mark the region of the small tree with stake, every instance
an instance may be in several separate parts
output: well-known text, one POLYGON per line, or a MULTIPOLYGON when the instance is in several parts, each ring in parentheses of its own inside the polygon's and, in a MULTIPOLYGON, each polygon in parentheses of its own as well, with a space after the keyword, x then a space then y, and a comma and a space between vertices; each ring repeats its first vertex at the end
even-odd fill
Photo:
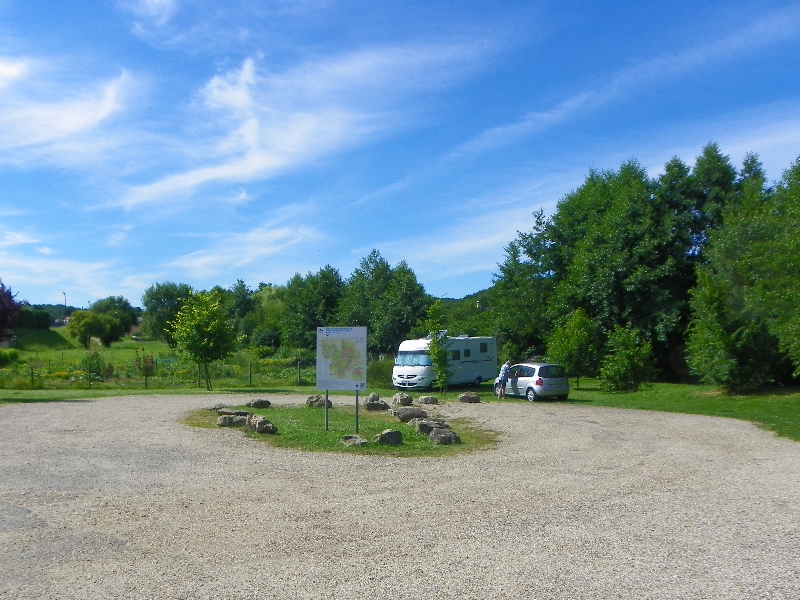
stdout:
POLYGON ((445 323, 445 314, 441 302, 438 300, 428 308, 426 317, 421 326, 429 333, 430 342, 428 350, 432 366, 437 375, 433 383, 442 393, 446 393, 449 379, 453 373, 448 361, 447 338, 447 333, 444 329, 445 323))
POLYGON ((236 331, 230 321, 222 299, 215 293, 201 292, 192 295, 179 311, 175 320, 171 323, 178 348, 189 356, 202 367, 207 390, 211 391, 212 387, 208 369, 208 363, 222 359, 234 352, 236 341, 236 331))

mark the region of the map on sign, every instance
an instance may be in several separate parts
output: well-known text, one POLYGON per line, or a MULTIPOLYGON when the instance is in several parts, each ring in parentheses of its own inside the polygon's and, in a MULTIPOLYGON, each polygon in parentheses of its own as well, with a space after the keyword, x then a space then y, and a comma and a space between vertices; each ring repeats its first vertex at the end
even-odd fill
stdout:
POLYGON ((366 389, 366 327, 319 327, 317 331, 317 388, 328 390, 361 390, 366 389))

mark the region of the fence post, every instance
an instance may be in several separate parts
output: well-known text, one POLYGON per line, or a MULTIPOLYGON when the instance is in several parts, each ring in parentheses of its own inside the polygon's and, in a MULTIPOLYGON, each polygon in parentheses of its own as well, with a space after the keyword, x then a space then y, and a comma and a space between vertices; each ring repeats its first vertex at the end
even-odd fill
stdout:
POLYGON ((252 363, 248 363, 249 369, 249 387, 252 387, 252 363))
POLYGON ((300 365, 301 365, 300 361, 298 361, 297 366, 297 384, 298 386, 301 384, 300 371, 300 365))

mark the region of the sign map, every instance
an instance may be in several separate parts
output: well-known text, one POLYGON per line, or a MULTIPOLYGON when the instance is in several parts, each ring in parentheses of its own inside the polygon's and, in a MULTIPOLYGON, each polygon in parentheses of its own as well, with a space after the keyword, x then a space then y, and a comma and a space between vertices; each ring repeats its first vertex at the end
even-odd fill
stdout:
POLYGON ((366 349, 367 327, 318 327, 317 331, 316 382, 317 389, 332 390, 366 390, 366 349))

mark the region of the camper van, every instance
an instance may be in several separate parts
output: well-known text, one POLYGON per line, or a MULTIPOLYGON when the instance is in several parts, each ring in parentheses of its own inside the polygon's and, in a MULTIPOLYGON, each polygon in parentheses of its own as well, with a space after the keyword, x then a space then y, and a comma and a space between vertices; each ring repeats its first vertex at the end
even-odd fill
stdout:
MULTIPOLYGON (((446 343, 450 368, 454 372, 449 380, 449 385, 464 384, 479 384, 484 381, 492 381, 497 375, 497 364, 496 341, 494 337, 470 337, 464 335, 457 337, 448 337, 446 343)), ((392 376, 393 385, 398 389, 408 389, 412 388, 423 389, 431 387, 436 375, 431 363, 429 352, 430 338, 407 340, 400 344, 393 369, 392 376)))

